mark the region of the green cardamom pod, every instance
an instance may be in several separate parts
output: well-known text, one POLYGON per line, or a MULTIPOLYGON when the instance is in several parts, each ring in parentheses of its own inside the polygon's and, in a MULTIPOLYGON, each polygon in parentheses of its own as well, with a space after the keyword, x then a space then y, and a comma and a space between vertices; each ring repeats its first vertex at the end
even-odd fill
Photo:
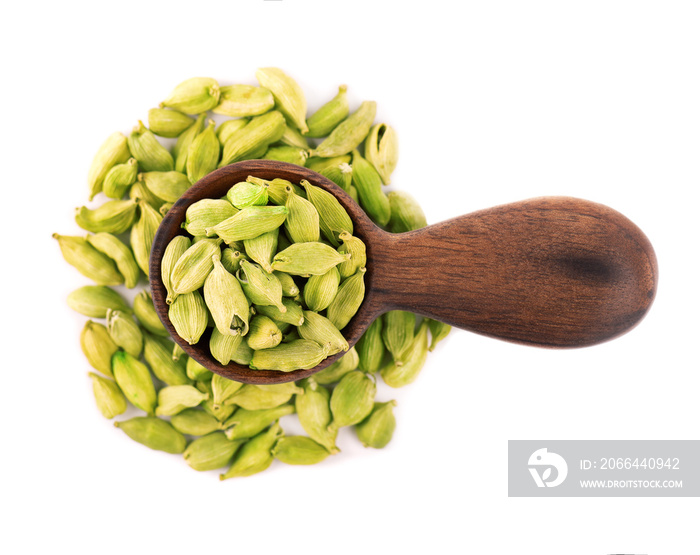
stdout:
POLYGON ((393 400, 385 403, 375 403, 371 414, 363 421, 355 426, 355 431, 360 442, 366 447, 371 447, 377 449, 384 448, 391 441, 396 425, 396 420, 393 412, 393 408, 397 403, 393 400))
POLYGON ((202 365, 192 358, 188 356, 186 364, 186 374, 189 379, 204 382, 213 379, 213 373, 202 365))
POLYGON ((349 115, 349 106, 347 98, 347 85, 340 85, 336 96, 320 108, 311 116, 307 120, 308 129, 307 136, 315 138, 326 137, 349 115))
POLYGON ((207 128, 194 139, 189 148, 188 156, 186 165, 187 175, 191 183, 195 183, 212 171, 216 169, 220 154, 220 144, 215 132, 215 122, 209 119, 207 128))
POLYGON ((220 96, 220 89, 217 81, 212 78, 195 77, 186 80, 177 85, 170 95, 163 101, 162 105, 166 107, 172 108, 191 115, 199 114, 213 109, 218 105, 220 96))
POLYGON ((187 208, 185 221, 182 227, 190 234, 194 236, 206 236, 206 228, 212 228, 227 219, 235 215, 239 211, 226 200, 216 199, 203 199, 194 203, 187 208))
POLYGON ((267 272, 258 265, 242 259, 240 263, 240 268, 236 275, 246 296, 253 304, 266 306, 271 305, 276 306, 281 313, 287 310, 282 301, 282 289, 281 284, 275 275, 267 272))
POLYGON ((186 372, 186 360, 182 358, 176 361, 172 357, 172 343, 165 339, 146 333, 144 336, 144 357, 151 369, 154 375, 161 381, 170 386, 183 385, 190 385, 192 380, 188 376, 186 372))
POLYGON ((373 373, 381 369, 386 349, 382 337, 384 322, 381 317, 375 319, 370 325, 357 343, 356 347, 359 359, 359 369, 367 373, 373 373))
POLYGON ((273 456, 277 459, 286 464, 295 465, 309 465, 316 464, 327 458, 330 453, 322 446, 309 437, 301 436, 286 436, 279 439, 272 451, 273 456))
POLYGON ((342 281, 338 289, 338 293, 327 309, 327 318, 341 331, 349 322, 356 313, 362 303, 365 293, 364 275, 367 269, 363 267, 359 269, 356 273, 342 281))
POLYGON ((275 105, 293 125, 299 129, 303 135, 309 131, 306 122, 307 103, 303 91, 296 81, 290 77, 278 68, 272 67, 265 68, 261 68, 256 71, 256 77, 261 86, 269 90, 272 94, 275 101, 275 105))
POLYGON ((159 107, 150 109, 148 113, 148 127, 156 135, 167 138, 176 138, 187 129, 194 124, 194 120, 187 115, 177 110, 159 107))
POLYGON ((336 167, 341 164, 350 164, 352 158, 350 154, 343 155, 327 158, 326 157, 312 156, 307 160, 307 167, 312 170, 318 173, 322 173, 325 170, 332 167, 336 167))
POLYGON ((220 475, 221 480, 237 477, 246 477, 263 471, 269 467, 274 459, 271 453, 272 449, 277 441, 284 433, 278 423, 274 424, 267 431, 262 432, 245 443, 240 449, 236 455, 232 465, 224 474, 220 475))
POLYGON ((336 166, 331 166, 320 171, 319 173, 332 181, 344 190, 357 202, 357 197, 353 195, 353 190, 356 191, 352 185, 352 175, 353 171, 352 166, 348 163, 343 163, 336 166))
POLYGON ((227 401, 237 394, 244 386, 242 383, 231 380, 217 374, 214 374, 211 381, 212 393, 212 401, 215 406, 219 405, 230 404, 225 401, 227 401))
POLYGON ((166 303, 171 304, 177 295, 174 292, 171 279, 173 267, 177 261, 191 246, 191 241, 188 236, 178 235, 173 238, 165 249, 161 263, 161 278, 167 293, 166 303))
POLYGON ((195 440, 186 448, 183 455, 188 465, 195 470, 200 471, 205 471, 217 469, 227 466, 240 446, 243 444, 243 441, 230 441, 221 431, 216 431, 195 440))
POLYGON ((113 354, 118 351, 118 346, 114 342, 105 326, 89 319, 81 332, 80 339, 81 348, 89 364, 94 368, 109 377, 113 377, 111 365, 111 359, 113 354))
POLYGON ((222 158, 218 167, 223 167, 234 162, 250 158, 253 154, 264 153, 269 145, 279 140, 284 133, 286 125, 283 114, 275 109, 262 115, 254 117, 243 127, 233 132, 224 143, 222 158))
POLYGON ((154 414, 157 399, 154 384, 148 367, 133 356, 124 351, 117 351, 112 358, 112 370, 115 380, 126 397, 133 405, 150 415, 154 414))
POLYGON ((139 174, 139 179, 157 197, 169 203, 173 203, 177 201, 191 185, 190 181, 185 174, 175 171, 152 171, 139 174))
POLYGON ((356 188, 360 204, 374 222, 381 226, 386 226, 390 220, 391 214, 391 208, 389 199, 386 194, 382 191, 382 183, 381 178, 376 169, 355 150, 353 152, 352 181, 356 188))
POLYGON ((267 160, 274 160, 298 165, 303 167, 308 156, 308 151, 306 149, 295 146, 285 145, 280 145, 278 146, 272 146, 268 148, 263 158, 267 160))
POLYGON ((412 342, 415 335, 416 316, 411 312, 395 310, 385 313, 382 317, 384 324, 382 332, 382 338, 387 349, 391 354, 394 360, 400 360, 402 355, 412 342))
POLYGON ((428 324, 430 332, 431 337, 431 341, 429 351, 432 352, 440 341, 442 341, 450 332, 452 328, 451 326, 442 322, 436 320, 428 319, 428 324))
POLYGON ((251 362, 254 351, 248 346, 246 341, 241 341, 238 346, 232 358, 234 362, 242 366, 249 366, 250 362, 251 362))
POLYGON ((242 209, 251 206, 265 206, 268 202, 268 185, 266 182, 260 183, 255 183, 244 181, 236 184, 228 191, 226 197, 229 202, 238 209, 242 209))
POLYGON ((187 408, 191 408, 197 406, 209 398, 209 394, 200 392, 198 389, 191 385, 176 385, 163 387, 158 393, 158 404, 155 412, 156 416, 171 416, 176 414, 187 408))
POLYGON ((286 125, 285 131, 279 141, 278 146, 292 147, 303 150, 306 154, 308 158, 308 150, 311 148, 306 137, 299 132, 296 128, 286 125))
POLYGON ((230 273, 235 275, 240 267, 240 261, 249 259, 246 254, 240 252, 231 248, 225 248, 222 252, 221 257, 221 261, 225 269, 230 273))
POLYGON ((396 167, 398 160, 398 140, 397 135, 393 128, 385 124, 376 124, 370 131, 365 141, 365 159, 375 167, 385 185, 390 185, 390 175, 396 167))
POLYGON ((351 258, 349 254, 341 254, 331 247, 319 242, 307 242, 305 243, 296 243, 279 252, 274 256, 272 266, 273 270, 285 272, 294 275, 323 275, 342 262, 351 258))
POLYGON ((330 135, 319 144, 317 148, 311 151, 311 156, 318 156, 327 158, 350 153, 360 145, 368 135, 376 114, 376 102, 370 101, 364 101, 357 110, 334 128, 330 135))
POLYGON ((282 286, 283 296, 288 297, 294 297, 300 293, 300 291, 292 276, 283 272, 275 271, 273 273, 279 280, 282 286))
POLYGON ((186 441, 185 437, 171 426, 168 422, 157 417, 136 417, 129 420, 119 422, 115 422, 115 426, 121 429, 132 439, 154 450, 164 451, 173 454, 181 454, 185 449, 186 445, 186 441))
POLYGON ((172 346, 172 360, 178 362, 176 361, 180 361, 183 356, 186 358, 181 360, 186 360, 187 358, 185 352, 179 344, 175 343, 172 346))
POLYGON ((268 273, 272 273, 271 261, 274 255, 277 251, 279 228, 251 239, 246 239, 243 241, 245 250, 249 258, 261 265, 268 273))
POLYGON ((401 233, 423 228, 427 226, 427 221, 423 210, 413 197, 406 193, 398 191, 392 191, 387 195, 389 200, 391 212, 391 216, 388 223, 389 230, 394 233, 401 233))
POLYGON ((167 203, 164 200, 157 196, 149 189, 145 186, 145 182, 138 179, 131 187, 129 191, 129 198, 137 202, 140 200, 144 201, 160 213, 160 209, 167 203))
POLYGON ((131 229, 130 240, 135 259, 137 263, 146 276, 149 277, 150 252, 156 232, 163 218, 157 211, 144 201, 138 201, 140 215, 138 219, 131 229))
POLYGON ((288 213, 284 225, 289 238, 295 243, 312 242, 319 241, 320 235, 319 213, 311 202, 297 195, 292 187, 288 186, 286 187, 287 198, 285 203, 288 213))
POLYGON ((108 309, 106 314, 108 331, 114 342, 128 353, 134 357, 139 357, 143 348, 143 335, 138 325, 130 315, 108 309))
POLYGON ((301 185, 306 191, 308 199, 318 212, 320 228, 326 238, 335 246, 339 245, 338 237, 343 231, 352 235, 353 229, 352 221, 346 211, 334 196, 321 188, 313 185, 306 180, 302 180, 301 185))
POLYGON ((337 361, 314 375, 313 378, 319 385, 328 385, 336 383, 346 374, 358 368, 360 359, 356 347, 351 347, 348 352, 337 361))
POLYGON ((199 291, 194 291, 179 295, 172 303, 169 308, 168 316, 176 331, 180 337, 192 345, 197 343, 206 329, 208 320, 208 313, 203 299, 199 291))
POLYGON ((233 216, 204 231, 208 234, 213 232, 229 244, 236 241, 254 238, 278 228, 286 219, 288 211, 285 206, 248 206, 233 216))
POLYGON ((250 363, 251 368, 257 369, 289 371, 300 369, 309 369, 315 367, 329 355, 324 348, 314 341, 301 339, 285 343, 281 343, 277 346, 272 348, 262 350, 254 351, 252 359, 250 363))
POLYGON ((174 162, 172 156, 165 147, 162 146, 153 133, 144 126, 143 122, 139 120, 128 139, 128 143, 129 149, 133 157, 137 159, 141 168, 145 171, 170 171, 174 169, 174 162))
POLYGON ((220 333, 218 329, 214 328, 212 331, 210 338, 210 351, 213 357, 221 364, 225 366, 232 360, 239 346, 243 339, 243 336, 239 333, 233 335, 220 333))
POLYGON ((113 166, 105 176, 103 184, 103 192, 107 197, 115 199, 121 199, 126 193, 129 188, 136 180, 138 172, 138 161, 134 158, 129 158, 127 162, 113 166))
POLYGON ((101 285, 119 285, 124 283, 124 278, 115 265, 113 260, 92 246, 86 238, 75 236, 63 236, 55 233, 51 236, 58 241, 64 259, 83 275, 101 285))
POLYGON ((253 437, 267 428, 282 417, 294 413, 295 409, 293 405, 285 404, 270 409, 252 410, 248 410, 241 408, 237 409, 233 415, 221 426, 224 428, 226 436, 229 440, 241 440, 253 437))
POLYGON ((108 257, 115 263, 118 270, 124 279, 124 283, 127 288, 134 288, 138 283, 141 272, 134 258, 133 253, 129 247, 112 234, 104 232, 100 232, 93 235, 88 235, 87 240, 94 248, 108 257))
POLYGON ((244 409, 252 411, 271 409, 278 407, 288 402, 292 396, 299 392, 303 393, 302 389, 292 383, 288 384, 275 384, 275 386, 259 386, 247 384, 242 387, 231 397, 227 400, 225 404, 234 404, 244 409))
POLYGON ((340 332, 329 319, 313 311, 304 311, 304 321, 302 325, 298 327, 298 332, 301 338, 313 341, 322 346, 326 352, 328 357, 340 352, 349 350, 348 343, 340 332))
POLYGON ((169 334, 159 318, 154 306, 151 295, 148 291, 142 290, 134 299, 133 307, 135 315, 140 324, 147 330, 152 333, 167 338, 169 334))
POLYGON ((343 243, 338 249, 341 254, 350 253, 350 259, 340 264, 338 268, 341 278, 347 278, 354 274, 358 269, 366 266, 367 259, 366 254, 366 246, 362 240, 346 232, 343 232, 338 236, 343 243))
POLYGON ((175 160, 174 169, 179 172, 186 173, 186 165, 190 146, 196 137, 203 131, 206 117, 206 113, 202 113, 197 118, 194 124, 180 134, 174 147, 173 148, 172 154, 175 160))
POLYGON ((303 198, 305 197, 305 193, 303 189, 297 185, 293 184, 287 180, 276 178, 272 180, 265 180, 248 175, 247 182, 267 187, 267 190, 269 202, 275 205, 283 205, 286 203, 287 195, 287 187, 292 187, 295 193, 303 198))
POLYGON ((325 448, 329 453, 333 454, 340 452, 336 445, 337 429, 329 429, 332 419, 330 407, 330 394, 329 390, 316 382, 314 378, 309 378, 303 381, 304 394, 296 396, 295 401, 296 411, 298 415, 300 424, 309 436, 325 448))
POLYGON ((107 174, 115 165, 127 162, 131 155, 127 143, 127 139, 121 132, 115 132, 107 138, 105 142, 101 145, 92 161, 88 174, 89 196, 90 202, 97 194, 103 190, 103 183, 107 174))
POLYGON ((308 280, 304 288, 304 299, 307 306, 310 310, 318 312, 326 309, 336 296, 341 278, 337 267, 333 267, 327 273, 320 275, 312 275, 308 280))
POLYGON ((126 399, 116 383, 111 380, 90 372, 89 375, 92 381, 94 397, 98 408, 105 418, 110 419, 125 412, 127 408, 127 403, 126 399))
POLYGON ((171 272, 170 278, 171 286, 175 295, 179 295, 197 290, 203 286, 207 277, 214 267, 214 261, 213 257, 220 254, 221 239, 205 239, 195 243, 183 253, 175 263, 171 272))
POLYGON ((243 336, 247 334, 249 327, 248 323, 250 306, 238 280, 223 267, 218 252, 212 256, 213 268, 204 281, 203 293, 205 302, 214 320, 217 330, 223 335, 239 335, 243 336))
POLYGON ((96 286, 83 286, 70 293, 67 299, 67 303, 70 308, 86 316, 94 318, 106 318, 108 309, 117 310, 131 314, 131 309, 125 300, 115 291, 109 287, 98 285, 96 286))
POLYGON ((233 133, 244 127, 251 120, 248 118, 241 118, 239 119, 235 119, 227 120, 220 124, 216 131, 217 137, 222 147, 233 133))
POLYGON ((125 232, 132 226, 135 218, 137 205, 135 201, 131 200, 113 200, 106 202, 95 209, 89 209, 83 206, 76 209, 75 218, 76 223, 82 228, 93 233, 104 232, 118 234, 125 232))
POLYGON ((285 312, 281 312, 276 306, 268 305, 255 305, 255 310, 259 315, 263 315, 277 322, 290 324, 296 326, 302 325, 304 321, 303 311, 300 304, 289 298, 282 298, 282 303, 286 310, 285 312))
POLYGON ((221 87, 219 104, 212 110, 214 113, 225 115, 231 117, 242 117, 260 115, 272 109, 275 105, 275 101, 271 92, 267 88, 243 84, 237 84, 228 86, 221 87))
POLYGON ((188 408, 173 416, 170 420, 171 425, 178 431, 184 434, 198 436, 203 436, 218 430, 220 426, 218 421, 212 416, 204 411, 197 408, 188 408))
POLYGON ((273 321, 268 317, 261 315, 257 315, 251 320, 249 333, 246 337, 249 347, 255 350, 271 348, 280 344, 282 339, 282 333, 273 321))
POLYGON ((428 324, 425 319, 421 324, 412 342, 404 352, 399 360, 395 361, 381 369, 381 376, 385 383, 391 387, 397 388, 402 387, 411 383, 415 380, 423 367, 428 354, 428 324))
POLYGON ((376 392, 376 381, 373 375, 364 373, 356 370, 348 373, 343 377, 333 391, 330 401, 330 407, 334 419, 328 428, 334 429, 359 423, 367 417, 373 409, 376 392))

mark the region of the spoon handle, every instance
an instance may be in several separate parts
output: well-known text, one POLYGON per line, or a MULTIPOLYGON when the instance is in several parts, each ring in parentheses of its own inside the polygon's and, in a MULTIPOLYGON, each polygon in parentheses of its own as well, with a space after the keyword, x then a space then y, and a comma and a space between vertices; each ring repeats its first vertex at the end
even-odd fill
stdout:
POLYGON ((569 197, 543 197, 500 206, 455 218, 409 233, 379 235, 368 252, 368 267, 372 267, 369 303, 379 312, 396 309, 411 311, 476 333, 525 344, 553 347, 579 347, 603 342, 626 332, 642 319, 654 299, 658 272, 654 251, 647 237, 626 217, 606 206, 569 197))

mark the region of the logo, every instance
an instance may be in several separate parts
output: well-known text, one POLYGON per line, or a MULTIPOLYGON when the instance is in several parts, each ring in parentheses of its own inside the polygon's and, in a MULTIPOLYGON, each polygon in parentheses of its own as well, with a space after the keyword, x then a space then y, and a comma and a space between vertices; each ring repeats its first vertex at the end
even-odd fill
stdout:
POLYGON ((530 457, 528 462, 529 470, 538 487, 555 487, 561 484, 565 479, 568 472, 568 467, 566 462, 563 457, 555 453, 548 452, 546 448, 542 448, 535 451, 530 457), (552 480, 552 469, 555 469, 556 474, 552 480))

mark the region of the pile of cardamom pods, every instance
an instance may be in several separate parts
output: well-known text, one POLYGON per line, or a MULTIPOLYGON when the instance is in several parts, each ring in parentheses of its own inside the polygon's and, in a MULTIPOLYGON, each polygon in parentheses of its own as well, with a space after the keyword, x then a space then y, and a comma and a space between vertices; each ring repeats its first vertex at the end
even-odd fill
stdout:
MULTIPOLYGON (((392 388, 413 383, 435 345, 450 332, 449 326, 402 311, 391 311, 373 322, 358 343, 333 365, 297 383, 262 386, 238 383, 214 374, 186 355, 169 337, 157 315, 150 294, 144 287, 130 304, 114 287, 136 288, 146 284, 151 244, 165 212, 194 183, 215 169, 238 161, 258 158, 279 160, 305 166, 326 176, 348 192, 377 224, 396 234, 426 226, 424 212, 410 196, 398 191, 383 193, 399 156, 395 131, 385 123, 375 124, 376 103, 364 101, 351 115, 345 87, 307 119, 307 103, 299 84, 278 68, 261 68, 255 73, 260 86, 241 84, 221 87, 213 78, 192 78, 178 85, 162 104, 148 112, 148 128, 140 121, 128 137, 117 131, 101 145, 88 172, 89 200, 107 198, 94 208, 78 207, 74 220, 88 236, 55 236, 66 261, 95 283, 73 291, 66 300, 71 308, 89 318, 80 336, 81 347, 90 365, 101 374, 90 372, 97 406, 106 419, 122 415, 130 404, 147 414, 114 423, 131 438, 151 448, 182 455, 192 468, 203 471, 229 467, 220 479, 256 474, 268 468, 275 458, 287 464, 314 464, 339 451, 335 441, 340 427, 353 426, 359 440, 367 447, 382 448, 389 442, 395 429, 394 402, 375 402, 377 373, 392 388), (278 420, 295 413, 308 436, 285 436, 278 420), (229 118, 218 125, 207 117, 209 111, 229 118), (157 137, 177 140, 170 150, 157 137)), ((229 266, 246 260, 242 255, 224 262, 224 249, 219 270, 236 279, 229 266)), ((293 278, 286 283, 288 293, 298 287, 293 278)), ((298 300, 313 312, 303 294, 298 300)), ((199 212, 211 215, 215 207, 199 212)))
POLYGON ((364 299, 366 248, 361 239, 352 236, 353 226, 350 216, 332 194, 302 179, 301 187, 281 178, 269 180, 249 176, 246 181, 237 183, 220 199, 202 199, 188 207, 183 227, 189 235, 178 235, 169 242, 161 261, 161 277, 167 293, 170 320, 179 336, 192 345, 200 342, 209 322, 215 322, 209 339, 210 354, 224 366, 232 360, 255 369, 286 371, 313 368, 329 356, 349 350, 349 345, 340 331, 349 323, 364 299))

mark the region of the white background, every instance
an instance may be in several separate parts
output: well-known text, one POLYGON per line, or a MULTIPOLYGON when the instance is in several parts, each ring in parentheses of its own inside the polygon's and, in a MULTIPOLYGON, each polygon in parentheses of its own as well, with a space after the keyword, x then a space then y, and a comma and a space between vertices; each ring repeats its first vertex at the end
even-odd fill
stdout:
POLYGON ((700 499, 508 499, 506 462, 507 439, 699 439, 698 366, 698 156, 700 144, 699 13, 696 1, 421 2, 251 0, 219 2, 28 2, 2 8, 2 224, 6 239, 2 276, 3 363, 0 550, 5 553, 361 553, 414 552, 526 554, 697 553, 700 499), (183 78, 212 75, 224 84, 253 81, 256 67, 277 65, 299 80, 314 110, 347 82, 352 106, 368 98, 378 101, 378 118, 397 128, 402 156, 393 183, 418 198, 431 223, 478 209, 540 195, 570 195, 608 204, 643 228, 656 249, 660 270, 659 294, 647 318, 629 334, 606 344, 581 350, 555 351, 519 346, 456 331, 430 357, 418 381, 402 390, 380 389, 380 400, 397 399, 398 428, 393 441, 384 451, 364 450, 347 429, 338 438, 343 453, 315 467, 274 466, 256 477, 219 482, 216 472, 195 473, 179 457, 151 451, 131 441, 96 411, 78 338, 85 319, 66 308, 65 295, 87 281, 63 261, 51 233, 78 234, 72 209, 86 202, 88 166, 97 147, 113 131, 127 132, 183 78))

